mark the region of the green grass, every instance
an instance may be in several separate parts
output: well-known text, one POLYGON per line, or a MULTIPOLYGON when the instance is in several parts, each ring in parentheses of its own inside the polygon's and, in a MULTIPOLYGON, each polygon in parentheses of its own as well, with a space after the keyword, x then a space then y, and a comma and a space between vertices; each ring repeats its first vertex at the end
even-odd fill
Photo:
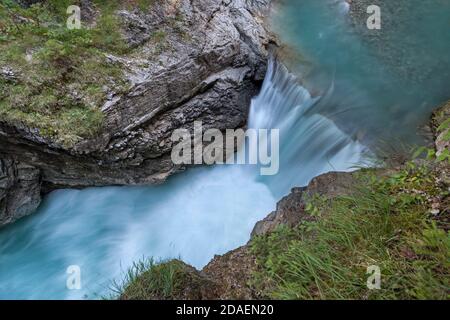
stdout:
POLYGON ((104 54, 109 53, 118 55, 125 54, 130 50, 122 38, 118 19, 113 11, 124 1, 94 1, 100 13, 93 28, 84 25, 78 30, 69 30, 66 26, 66 10, 69 5, 76 5, 79 1, 59 0, 49 0, 42 4, 36 4, 28 8, 22 8, 10 0, 0 0, 0 68, 10 68, 16 75, 14 79, 0 79, 0 112, 2 119, 12 123, 23 123, 30 127, 37 128, 42 135, 69 146, 83 139, 95 136, 102 127, 103 117, 100 109, 108 90, 119 94, 127 89, 127 85, 121 67, 108 60, 104 54))
MULTIPOLYGON (((123 67, 107 58, 106 54, 123 55, 133 54, 133 50, 124 40, 121 33, 121 20, 115 13, 120 8, 148 11, 157 0, 94 0, 96 15, 92 26, 83 20, 81 30, 70 30, 65 26, 68 15, 66 11, 69 5, 80 5, 80 0, 50 0, 24 8, 11 0, 0 0, 0 69, 6 68, 13 71, 16 76, 12 79, 0 77, 0 114, 2 119, 12 124, 24 124, 29 127, 37 129, 42 136, 69 147, 86 138, 95 137, 101 131, 104 117, 101 110, 108 91, 119 95, 126 92, 129 86, 123 73, 123 67)), ((164 50, 165 31, 161 30, 154 33, 153 38, 158 51, 164 50)))
MULTIPOLYGON (((293 228, 281 226, 270 234, 254 238, 250 243, 250 252, 256 259, 256 268, 249 283, 243 284, 251 287, 259 298, 280 299, 450 299, 450 244, 448 218, 450 203, 448 187, 440 178, 442 168, 429 161, 421 165, 410 161, 401 169, 389 174, 375 169, 364 169, 356 174, 356 184, 349 195, 328 199, 324 196, 314 195, 306 199, 305 210, 314 218, 293 228), (378 266, 381 272, 381 288, 370 290, 367 286, 369 266, 378 266), (439 203, 440 214, 435 215, 430 212, 433 203, 439 203)), ((135 264, 127 273, 122 283, 114 286, 115 297, 123 299, 183 299, 187 297, 198 298, 199 287, 214 290, 209 282, 177 259, 157 264, 151 260, 135 264)))
POLYGON ((132 300, 177 299, 186 286, 191 285, 196 281, 201 281, 200 277, 190 270, 184 263, 179 260, 173 260, 156 263, 153 259, 147 259, 135 263, 127 272, 121 283, 114 282, 111 289, 114 293, 111 298, 118 298, 126 300, 132 300))
MULTIPOLYGON (((303 223, 296 228, 281 227, 272 234, 254 239, 252 243, 252 252, 257 258, 258 267, 251 284, 267 298, 284 299, 448 299, 450 290, 449 277, 449 257, 450 241, 447 231, 449 226, 429 214, 431 200, 439 198, 443 201, 448 197, 448 189, 436 182, 437 173, 429 169, 409 163, 407 168, 396 174, 386 177, 379 177, 371 171, 363 171, 360 175, 360 182, 352 195, 339 197, 331 201, 313 197, 307 206, 307 210, 318 218, 313 222, 303 223), (367 277, 367 267, 373 265, 379 266, 381 270, 381 290, 369 290, 366 285, 367 277)), ((442 210, 449 212, 447 207, 442 210)))

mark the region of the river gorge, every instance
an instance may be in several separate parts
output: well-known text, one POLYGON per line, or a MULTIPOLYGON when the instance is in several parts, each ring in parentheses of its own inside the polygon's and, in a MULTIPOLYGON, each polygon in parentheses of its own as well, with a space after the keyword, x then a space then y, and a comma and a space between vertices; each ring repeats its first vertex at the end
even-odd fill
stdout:
MULTIPOLYGON (((389 1, 299 0, 274 1, 266 22, 279 40, 279 48, 268 50, 267 63, 260 86, 251 99, 245 127, 259 129, 280 129, 280 161, 278 175, 261 177, 258 165, 222 165, 190 167, 158 181, 158 185, 145 185, 147 181, 128 186, 111 179, 88 186, 73 185, 74 189, 62 183, 65 178, 54 179, 67 188, 60 189, 55 182, 34 213, 0 229, 0 299, 99 299, 111 294, 111 283, 122 279, 133 262, 150 257, 159 260, 178 258, 200 270, 212 259, 247 243, 256 223, 275 210, 278 201, 296 187, 304 187, 315 177, 331 171, 353 171, 361 167, 376 166, 375 158, 386 156, 379 150, 402 151, 404 146, 429 144, 430 131, 427 127, 431 112, 440 104, 449 99, 450 67, 448 30, 450 15, 450 4, 445 1, 397 0, 395 7, 389 1), (364 9, 370 4, 378 4, 381 9, 381 30, 368 30, 365 25, 369 15, 364 9), (67 290, 68 269, 72 266, 79 266, 82 287, 78 290, 67 290)), ((240 122, 232 120, 235 128, 240 122)))

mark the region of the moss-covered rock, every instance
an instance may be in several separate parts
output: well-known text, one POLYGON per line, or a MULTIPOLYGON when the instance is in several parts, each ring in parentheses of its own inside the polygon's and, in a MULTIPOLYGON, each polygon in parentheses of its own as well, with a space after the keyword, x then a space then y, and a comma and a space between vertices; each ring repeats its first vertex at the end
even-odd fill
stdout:
POLYGON ((33 3, 23 7, 11 1, 1 1, 0 8, 2 37, 0 41, 0 93, 0 115, 3 120, 13 124, 19 122, 39 130, 40 135, 69 147, 86 138, 92 138, 102 129, 104 115, 100 110, 109 93, 122 93, 127 87, 125 76, 121 66, 107 59, 106 54, 120 54, 126 52, 126 44, 121 35, 119 21, 112 6, 88 1, 56 1, 50 0, 33 3), (66 27, 67 11, 69 4, 83 6, 83 12, 98 10, 95 26, 84 25, 80 30, 72 30, 66 27))
POLYGON ((447 299, 450 282, 450 243, 448 234, 450 210, 449 184, 441 179, 442 167, 434 162, 410 162, 399 168, 388 170, 365 170, 354 173, 327 173, 318 178, 307 187, 295 190, 281 201, 273 214, 277 219, 266 219, 256 227, 252 238, 248 244, 221 256, 216 256, 201 272, 177 261, 171 262, 177 264, 180 272, 176 274, 177 289, 169 294, 161 294, 161 282, 166 282, 167 277, 161 270, 170 270, 170 265, 162 264, 157 270, 153 267, 141 272, 126 285, 123 297, 134 299, 359 299, 447 299), (367 288, 368 271, 369 266, 378 266, 381 272, 381 287, 378 291, 367 288), (335 188, 332 183, 338 180, 343 184, 335 188))

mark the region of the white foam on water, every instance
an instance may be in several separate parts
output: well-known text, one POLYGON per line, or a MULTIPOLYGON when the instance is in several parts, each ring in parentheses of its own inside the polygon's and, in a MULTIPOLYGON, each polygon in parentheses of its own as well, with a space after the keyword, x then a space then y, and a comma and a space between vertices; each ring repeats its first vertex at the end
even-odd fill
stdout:
POLYGON ((271 60, 260 95, 252 101, 248 127, 255 128, 280 129, 280 170, 278 175, 263 177, 259 175, 259 168, 247 165, 217 165, 213 167, 198 167, 172 177, 162 186, 92 188, 84 190, 59 190, 49 195, 36 214, 0 231, 0 298, 43 299, 94 299, 108 294, 112 279, 120 281, 123 274, 134 262, 148 256, 157 259, 180 258, 200 269, 216 254, 221 254, 246 243, 255 224, 275 209, 276 202, 293 187, 306 185, 315 175, 332 170, 348 170, 357 162, 364 148, 341 132, 331 121, 310 111, 319 98, 313 98, 282 65, 271 60), (66 285, 67 275, 65 270, 71 265, 80 265, 82 290, 67 290, 66 285))

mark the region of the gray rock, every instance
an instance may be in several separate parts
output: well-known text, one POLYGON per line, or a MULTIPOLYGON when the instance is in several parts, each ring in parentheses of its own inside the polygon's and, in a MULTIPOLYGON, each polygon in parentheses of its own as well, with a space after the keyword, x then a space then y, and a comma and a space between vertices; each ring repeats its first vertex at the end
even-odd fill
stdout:
POLYGON ((0 68, 0 78, 2 78, 6 81, 14 82, 17 80, 17 76, 15 72, 12 68, 8 67, 2 67, 4 68, 0 68))
POLYGON ((37 208, 41 201, 40 188, 40 177, 39 170, 33 167, 12 161, 12 160, 0 160, 0 226, 13 222, 21 218, 34 212, 37 208))
POLYGON ((252 232, 252 237, 269 233, 275 230, 278 226, 283 225, 290 227, 294 227, 302 221, 311 221, 315 218, 305 211, 305 207, 308 199, 313 196, 318 195, 331 199, 341 195, 345 195, 351 193, 351 187, 355 180, 354 173, 338 172, 330 172, 314 178, 307 187, 301 188, 294 188, 289 195, 283 198, 277 205, 276 211, 270 213, 267 217, 256 224, 252 232))
MULTIPOLYGON (((270 0, 255 1, 235 0, 181 0, 175 2, 157 1, 146 12, 136 9, 129 11, 121 10, 117 12, 123 23, 123 34, 130 46, 136 47, 132 56, 107 56, 110 62, 122 66, 131 85, 127 93, 120 95, 109 93, 102 109, 105 119, 102 131, 96 138, 82 140, 74 146, 68 147, 40 135, 38 130, 19 123, 9 123, 0 119, 0 158, 31 165, 39 170, 42 182, 42 194, 60 188, 81 188, 91 186, 116 185, 139 185, 161 183, 170 175, 186 168, 172 164, 170 156, 172 145, 169 139, 176 128, 193 129, 193 121, 202 121, 204 129, 215 128, 222 130, 245 126, 251 98, 258 93, 266 68, 268 49, 274 42, 273 36, 265 29, 264 17, 269 9, 270 0)), ((93 7, 90 16, 95 16, 93 7)))
POLYGON ((433 136, 434 143, 434 147, 438 156, 442 154, 446 149, 450 151, 450 142, 446 137, 449 133, 450 129, 444 124, 450 117, 450 101, 448 101, 442 105, 433 112, 431 120, 431 129, 433 136), (444 128, 439 129, 442 124, 444 128))

